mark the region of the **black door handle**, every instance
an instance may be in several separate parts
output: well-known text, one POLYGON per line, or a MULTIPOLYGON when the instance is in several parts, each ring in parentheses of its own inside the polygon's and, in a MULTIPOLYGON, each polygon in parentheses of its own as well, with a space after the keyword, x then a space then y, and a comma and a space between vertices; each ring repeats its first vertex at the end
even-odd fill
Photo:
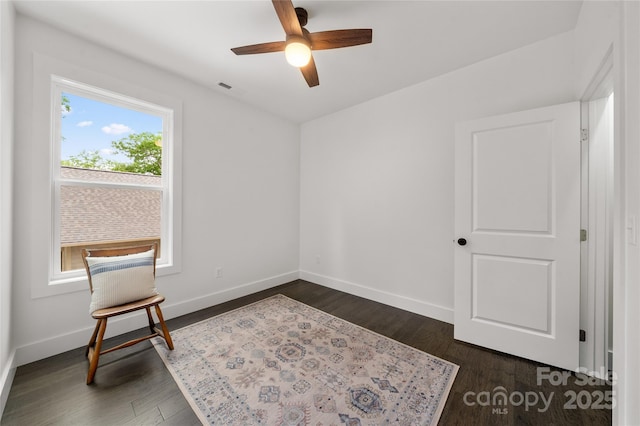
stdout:
POLYGON ((467 240, 463 238, 459 238, 457 241, 457 243, 461 246, 465 246, 467 244, 467 240))

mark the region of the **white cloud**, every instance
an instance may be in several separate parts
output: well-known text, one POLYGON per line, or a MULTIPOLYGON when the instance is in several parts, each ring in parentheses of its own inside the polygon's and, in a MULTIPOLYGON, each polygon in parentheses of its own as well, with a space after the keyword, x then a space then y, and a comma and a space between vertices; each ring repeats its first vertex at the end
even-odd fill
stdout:
POLYGON ((102 127, 102 131, 107 134, 112 134, 117 135, 130 132, 133 130, 124 124, 113 123, 108 126, 106 126, 102 127))
POLYGON ((82 121, 78 123, 75 125, 78 127, 87 127, 92 125, 94 123, 91 121, 82 121))
POLYGON ((106 156, 110 156, 115 154, 115 150, 114 150, 110 148, 102 148, 104 149, 100 149, 99 152, 100 154, 106 156))

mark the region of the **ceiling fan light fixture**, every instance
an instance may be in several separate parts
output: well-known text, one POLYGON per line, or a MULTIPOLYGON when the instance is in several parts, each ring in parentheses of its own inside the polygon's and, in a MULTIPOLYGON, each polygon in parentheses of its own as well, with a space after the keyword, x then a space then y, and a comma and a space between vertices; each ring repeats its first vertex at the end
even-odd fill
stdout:
POLYGON ((285 56, 288 63, 293 66, 298 68, 306 66, 309 62, 311 58, 311 51, 310 44, 304 37, 292 36, 287 39, 285 50, 285 56))

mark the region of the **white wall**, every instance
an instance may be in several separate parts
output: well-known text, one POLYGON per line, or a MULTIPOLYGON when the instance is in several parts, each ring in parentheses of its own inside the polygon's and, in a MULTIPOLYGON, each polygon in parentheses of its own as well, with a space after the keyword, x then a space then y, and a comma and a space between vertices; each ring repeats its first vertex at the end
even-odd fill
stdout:
POLYGON ((577 99, 581 98, 595 76, 608 51, 614 43, 620 32, 620 20, 621 6, 619 2, 613 1, 589 1, 583 3, 574 32, 575 44, 574 48, 576 64, 574 71, 575 93, 577 99))
POLYGON ((11 344, 11 331, 12 327, 11 312, 12 266, 12 171, 13 118, 14 52, 13 48, 15 12, 12 3, 1 1, 0 6, 0 417, 4 408, 15 370, 12 365, 13 355, 13 348, 11 344))
POLYGON ((460 121, 576 100, 573 93, 573 33, 567 33, 467 67, 337 113, 303 124, 301 148, 301 238, 300 259, 301 277, 445 321, 453 322, 454 123, 460 121))
MULTIPOLYGON (((16 107, 14 250, 13 327, 17 366, 28 362, 86 344, 94 323, 88 314, 89 290, 33 299, 30 289, 34 283, 41 285, 48 283, 48 251, 51 228, 49 187, 49 140, 32 136, 47 133, 46 124, 32 119, 34 109, 31 104, 38 86, 39 72, 34 73, 34 55, 50 57, 133 86, 181 100, 182 106, 183 149, 182 202, 182 273, 157 278, 158 289, 168 298, 162 309, 169 318, 297 278, 299 231, 299 127, 179 77, 60 31, 19 14, 16 21, 16 107), (224 278, 215 278, 212 270, 216 267, 224 267, 224 278)), ((143 318, 117 322, 110 326, 110 335, 145 325, 143 318)))

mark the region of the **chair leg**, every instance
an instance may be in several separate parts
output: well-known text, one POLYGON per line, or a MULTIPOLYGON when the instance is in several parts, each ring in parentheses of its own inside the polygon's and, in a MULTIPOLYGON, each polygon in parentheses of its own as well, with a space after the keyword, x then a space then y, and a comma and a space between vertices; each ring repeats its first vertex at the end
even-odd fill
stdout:
POLYGON ((94 347, 88 347, 88 357, 90 362, 89 369, 87 377, 87 385, 92 383, 97 369, 103 340, 107 324, 107 318, 98 320, 97 326, 99 326, 97 336, 94 347))
POLYGON ((155 331, 155 323, 152 316, 150 309, 150 307, 145 307, 148 319, 149 328, 151 333, 153 334, 155 331))
POLYGON ((85 351, 85 356, 89 355, 90 348, 94 347, 98 333, 101 322, 102 321, 98 320, 94 329, 93 333, 85 351))
POLYGON ((170 334, 163 317, 160 306, 159 305, 155 305, 156 314, 157 314, 161 328, 162 328, 163 336, 166 342, 169 349, 173 351, 174 347, 170 334))

